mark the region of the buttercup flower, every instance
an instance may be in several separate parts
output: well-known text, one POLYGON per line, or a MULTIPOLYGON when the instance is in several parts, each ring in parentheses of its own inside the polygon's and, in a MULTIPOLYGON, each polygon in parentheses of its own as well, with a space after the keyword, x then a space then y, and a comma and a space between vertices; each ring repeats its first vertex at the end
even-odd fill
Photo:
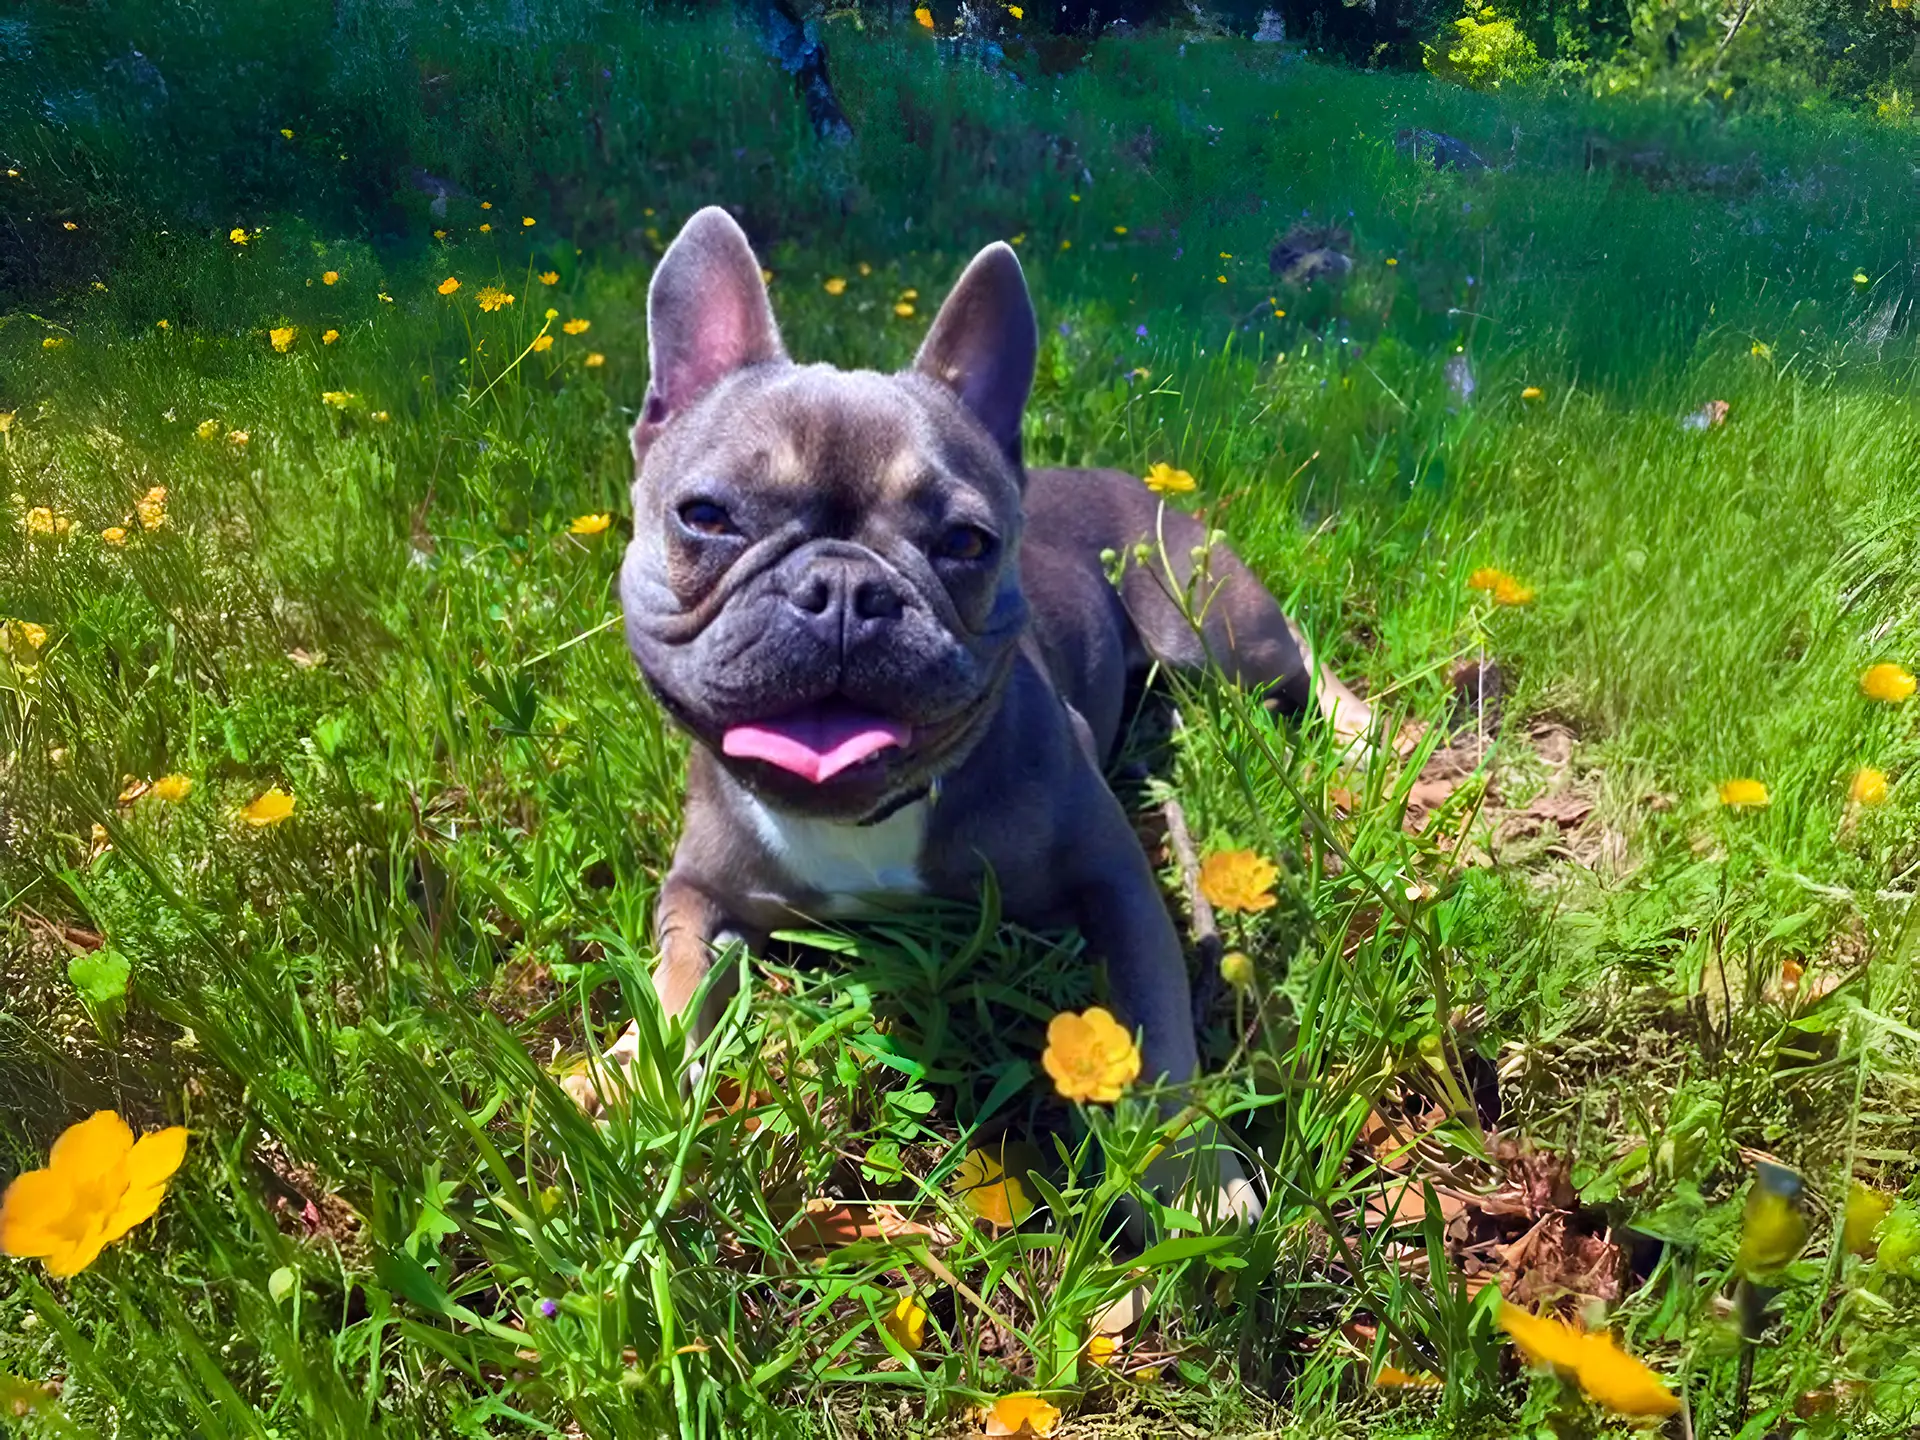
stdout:
POLYGON ((543 334, 535 337, 530 346, 531 351, 535 353, 543 353, 550 350, 554 342, 553 336, 549 334, 543 334))
POLYGON ((37 650, 43 647, 47 638, 47 632, 44 627, 34 622, 20 620, 14 622, 22 638, 30 648, 37 650))
POLYGON ((1849 799, 1852 803, 1866 807, 1876 807, 1885 803, 1889 792, 1888 780, 1884 772, 1872 767, 1862 767, 1853 776, 1849 786, 1849 799))
POLYGON ((195 434, 202 440, 209 440, 215 438, 219 432, 218 422, 212 419, 205 419, 196 426, 195 434))
POLYGON ((290 128, 282 128, 280 131, 283 137, 289 140, 294 138, 294 131, 290 128))
POLYGON ((270 341, 276 352, 285 353, 291 349, 297 334, 297 328, 290 326, 272 328, 269 332, 270 341))
POLYGON ((170 321, 164 317, 156 321, 156 328, 164 331, 170 329, 170 321))
POLYGON ((923 1348, 928 1311, 911 1292, 903 1293, 883 1323, 887 1332, 907 1351, 915 1352, 923 1348))
POLYGON ((436 287, 438 293, 444 296, 452 294, 459 289, 461 283, 457 278, 449 276, 436 287))
POLYGON ((1507 576, 1494 586, 1492 593, 1492 597, 1496 604, 1507 606, 1522 606, 1531 602, 1535 596, 1535 590, 1507 576))
POLYGON ((60 349, 67 344, 66 337, 58 336, 48 336, 43 338, 41 343, 43 350, 51 351, 60 349))
POLYGON ((924 28, 930 30, 934 29, 934 20, 929 7, 921 6, 912 11, 915 21, 924 28))
POLYGON ((1172 466, 1164 462, 1155 462, 1143 479, 1148 488, 1156 494, 1165 495, 1191 492, 1196 488, 1197 482, 1190 472, 1172 466))
POLYGON ((230 445, 237 447, 243 447, 249 443, 250 434, 247 430, 236 429, 228 432, 226 438, 230 445))
POLYGON ((1001 1161, 981 1149, 969 1152, 955 1172, 951 1183, 953 1190, 973 1214, 997 1227, 1009 1228, 1023 1221, 1033 1208, 1019 1179, 1006 1175, 1001 1161))
POLYGON ((270 788, 241 809, 239 817, 249 825, 258 828, 276 824, 290 816, 295 807, 295 798, 275 786, 270 788))
POLYGON ((1544 392, 1539 386, 1526 386, 1521 393, 1522 401, 1535 402, 1544 399, 1544 392))
POLYGON ((1079 1102, 1114 1103, 1141 1072, 1141 1055, 1130 1034, 1105 1008, 1093 1007, 1081 1014, 1062 1012, 1050 1021, 1042 1064, 1062 1097, 1079 1102))
POLYGON ((70 232, 75 231, 79 228, 76 222, 66 221, 63 224, 63 229, 70 232))
POLYGON ((1093 1366, 1103 1368, 1109 1365, 1119 1348, 1119 1342, 1114 1336, 1107 1334, 1095 1334, 1088 1340, 1085 1350, 1087 1360, 1093 1366))
POLYGON ((481 310, 488 312, 496 311, 514 303, 515 297, 498 286, 482 287, 475 298, 481 310))
POLYGON ((912 303, 904 300, 895 304, 893 308, 895 315, 901 318, 911 318, 915 312, 915 308, 912 303))
POLYGON ((383 410, 373 411, 370 418, 377 423, 386 423, 390 419, 389 412, 383 410))
POLYGON ((1057 1428, 1061 1417, 1060 1410, 1032 1392, 1022 1392, 1001 1396, 977 1413, 985 1434, 990 1437, 1017 1436, 1028 1434, 1037 1437, 1051 1436, 1057 1428))
POLYGON ((16 412, 0 412, 0 435, 7 434, 12 427, 16 412))
POLYGON ((830 295, 837 296, 843 294, 847 286, 847 282, 844 277, 835 276, 827 278, 823 283, 823 289, 830 295))
POLYGON ((171 773, 153 781, 149 794, 165 802, 176 803, 185 799, 192 789, 194 781, 188 776, 180 773, 171 773))
POLYGON ((321 393, 320 397, 325 404, 333 408, 344 409, 349 404, 353 397, 351 392, 337 391, 327 391, 321 393))
POLYGON ((1722 782, 1717 789, 1721 805, 1732 808, 1746 808, 1763 807, 1770 804, 1770 796, 1767 786, 1762 782, 1749 778, 1737 778, 1722 782))
POLYGON ((324 272, 321 278, 324 285, 331 286, 336 285, 340 277, 337 271, 329 270, 324 272))
POLYGON ((127 537, 127 532, 125 528, 120 526, 111 526, 100 530, 100 537, 106 544, 116 547, 124 547, 127 537))
POLYGON ((1503 1301, 1497 1321, 1531 1362, 1570 1372, 1590 1399, 1620 1414, 1631 1416, 1665 1416, 1678 1412, 1680 1401, 1645 1364, 1621 1350, 1608 1334, 1588 1334, 1549 1317, 1539 1317, 1503 1301))
POLYGON ((491 201, 484 201, 480 203, 483 210, 490 211, 493 207, 491 201))
POLYGON ((521 223, 523 227, 528 228, 535 226, 536 220, 532 217, 523 217, 521 223))
POLYGON ((1903 666, 1890 662, 1881 662, 1870 667, 1861 675, 1860 686, 1862 693, 1871 699, 1890 704, 1901 704, 1915 693, 1917 677, 1903 666))
POLYGON ((542 285, 551 286, 556 285, 560 278, 555 270, 541 273, 536 277, 542 285))
POLYGON ((599 368, 605 364, 605 355, 600 352, 591 352, 583 359, 583 364, 590 368, 599 368))
POLYGON ((492 227, 490 223, 482 223, 478 228, 481 233, 491 233, 492 227))
POLYGON ((590 320, 582 318, 573 318, 564 322, 562 326, 563 331, 569 335, 580 335, 589 329, 591 324, 590 320))
POLYGON ((1277 866, 1251 850, 1213 852, 1203 859, 1199 875, 1199 887, 1203 895, 1217 910, 1252 913, 1272 908, 1278 901, 1271 891, 1278 877, 1277 866))
POLYGON ((1222 955, 1219 968, 1222 979, 1234 989, 1249 989, 1254 982, 1256 972, 1251 958, 1239 950, 1222 955))
POLYGON ((166 523, 166 510, 167 488, 163 486, 154 486, 135 505, 136 513, 142 528, 148 531, 156 530, 166 523))
POLYGON ((611 518, 609 512, 596 514, 584 514, 575 518, 569 526, 569 533, 577 535, 591 535, 601 533, 609 527, 611 518))
POLYGON ((67 1129, 52 1146, 48 1167, 23 1173, 10 1184, 0 1205, 0 1250, 17 1257, 43 1259, 50 1274, 61 1277, 73 1276, 92 1262, 106 1245, 121 1238, 156 1213, 185 1154, 188 1132, 182 1127, 165 1128, 135 1139, 129 1125, 114 1112, 106 1109, 67 1129))
POLYGON ((321 338, 324 345, 330 345, 336 342, 339 337, 339 333, 337 329, 329 329, 324 332, 321 338))

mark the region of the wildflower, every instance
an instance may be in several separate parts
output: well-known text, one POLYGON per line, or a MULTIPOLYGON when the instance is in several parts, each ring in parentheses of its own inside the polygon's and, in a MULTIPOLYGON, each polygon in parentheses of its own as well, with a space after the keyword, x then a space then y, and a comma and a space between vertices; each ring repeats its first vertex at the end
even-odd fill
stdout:
MULTIPOLYGON (((1062 1412, 1033 1392, 1021 1392, 1002 1396, 979 1410, 978 1417, 988 1437, 1017 1436, 1027 1433, 1037 1437, 1051 1436, 1057 1429, 1062 1412)), ((926 14, 924 8, 916 14, 926 14)))
POLYGON ((550 1297, 542 1299, 539 1303, 538 1310, 542 1317, 551 1320, 557 1316, 560 1308, 557 1302, 550 1297))
POLYGON ((1398 263, 1397 258, 1392 257, 1388 257, 1385 262, 1386 265, 1390 267, 1396 267, 1398 263))
POLYGON ((523 217, 521 223, 524 228, 530 228, 536 225, 536 220, 532 217, 523 217))
POLYGON ((583 359, 583 364, 590 368, 599 368, 605 364, 605 355, 600 352, 591 352, 583 359))
POLYGON ((136 1138, 119 1114, 105 1109, 67 1129, 52 1146, 48 1167, 23 1173, 10 1184, 0 1205, 0 1249, 11 1256, 43 1258, 50 1275, 72 1276, 90 1264, 107 1244, 119 1239, 154 1215, 185 1155, 187 1130, 173 1126, 136 1138))
POLYGON ((1679 1410, 1679 1401, 1647 1366, 1618 1348, 1609 1335, 1585 1333, 1552 1318, 1537 1316, 1503 1301, 1498 1312, 1498 1322, 1530 1362, 1571 1372, 1589 1398, 1619 1414, 1637 1416, 1667 1416, 1679 1410))
POLYGON ((290 140, 294 138, 294 132, 292 129, 283 127, 280 132, 284 138, 290 140))
POLYGON ((1861 675, 1860 686, 1862 693, 1871 699, 1889 704, 1902 703, 1915 693, 1916 679, 1913 673, 1897 663, 1883 662, 1870 667, 1861 675))
POLYGON ((210 418, 202 421, 195 428, 195 433, 201 440, 210 440, 216 437, 219 432, 218 422, 210 418))
POLYGON ((150 488, 135 506, 140 525, 144 530, 153 531, 164 525, 167 517, 165 508, 168 491, 163 485, 150 488))
POLYGON ((573 318, 564 322, 562 326, 563 331, 569 335, 578 335, 587 331, 591 324, 590 320, 582 318, 573 318))
POLYGON ((558 317, 559 312, 556 308, 548 307, 544 313, 544 318, 549 321, 558 317))
POLYGON ((530 346, 530 350, 535 353, 543 353, 549 351, 554 343, 554 337, 549 334, 542 334, 535 337, 530 346))
POLYGON ((476 302, 482 310, 491 313, 514 303, 515 297, 498 286, 486 286, 477 293, 476 302))
POLYGON ((1119 1341, 1111 1334, 1096 1334, 1088 1339, 1085 1351, 1088 1362, 1093 1366, 1103 1368, 1109 1365, 1119 1348, 1119 1341))
POLYGON ((156 328, 164 331, 170 329, 170 321, 164 317, 156 321, 156 328))
POLYGON ((584 514, 575 518, 569 525, 569 533, 577 535, 592 535, 601 533, 609 527, 611 518, 609 512, 596 514, 584 514))
POLYGON ((40 506, 29 509, 26 518, 26 528, 29 534, 50 535, 55 533, 55 522, 53 513, 50 507, 40 506))
POLYGON ((11 429, 15 419, 16 412, 0 412, 0 435, 7 434, 11 429))
POLYGON ((1123 236, 1127 233, 1127 227, 1123 225, 1114 225, 1113 232, 1117 235, 1123 236))
POLYGON ((1854 283, 1858 285, 1865 286, 1871 284, 1870 277, 1863 271, 1856 271, 1853 277, 1854 283))
POLYGON ((1223 274, 1217 276, 1217 282, 1223 284, 1227 283, 1227 277, 1223 274))
POLYGON ((830 295, 837 296, 844 293, 848 284, 844 277, 834 276, 824 280, 823 289, 830 295))
POLYGON ((1023 19, 1024 15, 1024 11, 1022 7, 1017 5, 1011 5, 1007 7, 1009 15, 1017 21, 1023 19))
POLYGON ((386 292, 382 291, 377 294, 378 300, 383 303, 391 304, 394 303, 391 295, 386 292))
POLYGON ((249 243, 250 238, 247 231, 241 227, 234 227, 229 234, 229 240, 236 245, 243 246, 249 243))
POLYGON ((1062 1097, 1079 1102, 1114 1103, 1124 1089, 1140 1075, 1141 1055, 1129 1032, 1104 1008, 1094 1006, 1082 1014, 1064 1012, 1055 1016, 1049 1024, 1042 1063, 1062 1097))
POLYGON ((893 308, 895 315, 901 318, 909 318, 915 314, 915 308, 912 303, 904 300, 895 304, 893 308))
POLYGON ((1772 347, 1764 342, 1755 340, 1752 345, 1750 353, 1756 357, 1764 359, 1770 358, 1772 354, 1772 347))
POLYGON ((490 223, 482 223, 478 228, 481 233, 491 233, 492 227, 490 223))
POLYGON ((460 288, 460 282, 457 278, 449 276, 437 286, 438 293, 444 296, 451 295, 460 288))
POLYGON ((1021 1222, 1030 1214, 1033 1207, 1018 1178, 1006 1176, 1002 1162, 983 1150, 971 1150, 953 1175, 952 1188, 973 1214, 997 1227, 1009 1228, 1021 1222))
POLYGON ((1241 990, 1250 989, 1254 982, 1256 972, 1252 961, 1244 952, 1232 951, 1223 955, 1219 966, 1221 978, 1232 988, 1241 990))
POLYGON ((226 438, 229 444, 236 447, 244 447, 249 443, 250 433, 245 430, 236 429, 228 432, 226 438))
POLYGON ((179 773, 171 773, 152 782, 149 793, 155 798, 168 803, 176 803, 185 799, 191 791, 194 782, 189 776, 179 773))
POLYGON ((323 345, 330 345, 336 342, 339 337, 339 333, 337 329, 330 328, 323 333, 322 338, 323 345))
POLYGON ((47 336, 41 341, 43 350, 51 351, 60 349, 67 344, 66 338, 59 336, 47 336))
POLYGON ((345 409, 353 397, 352 392, 336 391, 324 391, 320 396, 324 404, 337 409, 345 409))
POLYGON ((492 202, 488 201, 481 202, 481 209, 488 211, 492 210, 492 202))
POLYGON ((1521 395, 1522 400, 1528 402, 1538 402, 1544 398, 1544 390, 1537 386, 1527 386, 1522 390, 1521 395))
POLYGON ((1867 1256, 1874 1247, 1874 1234, 1892 1210, 1893 1198, 1856 1181, 1851 1185, 1845 1211, 1843 1227, 1843 1243, 1846 1250, 1854 1255, 1867 1256))
POLYGON ((1173 467, 1164 462, 1154 462, 1143 481, 1155 494, 1164 495, 1192 492, 1196 487, 1197 482, 1190 472, 1173 467))
POLYGON ((536 277, 541 284, 547 286, 557 285, 559 278, 557 271, 550 271, 541 273, 536 277))
POLYGON ((1383 1365, 1371 1382, 1378 1388, 1438 1388, 1444 1383, 1436 1376, 1428 1372, 1409 1373, 1391 1365, 1383 1365))
POLYGON ((437 228, 432 232, 433 236, 436 240, 444 240, 447 236, 448 232, 446 230, 437 228))
POLYGON ((870 263, 862 261, 857 264, 857 269, 862 277, 867 277, 872 275, 872 267, 870 263))
POLYGON ((1060 249, 1064 251, 1072 249, 1072 243, 1070 239, 1063 239, 1060 243, 1060 249))
POLYGON ((930 30, 934 29, 934 20, 929 7, 921 6, 912 11, 915 21, 924 28, 930 30))
POLYGON ((290 326, 274 327, 268 332, 273 349, 279 353, 285 353, 290 350, 297 336, 297 328, 290 326))
POLYGON ((373 411, 370 418, 377 423, 387 423, 390 418, 389 412, 383 410, 373 411))
POLYGON ((260 828, 276 824, 290 816, 295 807, 295 798, 282 791, 277 785, 270 788, 241 809, 239 813, 241 819, 251 826, 260 828))
POLYGON ((1523 606, 1531 602, 1535 597, 1535 590, 1508 577, 1495 585, 1492 592, 1494 603, 1505 606, 1523 606))
POLYGON ((120 526, 111 526, 100 530, 100 537, 106 544, 116 547, 124 547, 127 537, 127 532, 125 528, 120 526))
POLYGON ((337 271, 331 270, 323 272, 322 279, 322 283, 327 286, 333 286, 337 284, 340 277, 337 271))
POLYGON ((76 231, 79 228, 76 222, 66 221, 63 224, 63 229, 70 232, 76 231))
POLYGON ((1767 786, 1758 780, 1747 778, 1737 778, 1722 782, 1717 789, 1721 805, 1733 808, 1765 807, 1771 803, 1767 786))
POLYGON ((1206 856, 1200 867, 1199 888, 1209 903, 1219 910, 1252 913, 1272 908, 1277 902, 1272 888, 1278 877, 1278 867, 1251 850, 1217 851, 1206 856))
POLYGON ((905 1351, 916 1352, 923 1347, 928 1313, 924 1305, 919 1302, 911 1292, 903 1293, 883 1322, 886 1331, 905 1351))
POLYGON ((1889 792, 1888 780, 1884 772, 1872 767, 1863 767, 1856 771, 1850 782, 1848 796, 1850 802, 1863 807, 1876 807, 1885 803, 1889 792))
POLYGON ((37 650, 43 647, 47 638, 47 632, 44 627, 34 622, 20 620, 15 623, 23 640, 30 648, 37 650))

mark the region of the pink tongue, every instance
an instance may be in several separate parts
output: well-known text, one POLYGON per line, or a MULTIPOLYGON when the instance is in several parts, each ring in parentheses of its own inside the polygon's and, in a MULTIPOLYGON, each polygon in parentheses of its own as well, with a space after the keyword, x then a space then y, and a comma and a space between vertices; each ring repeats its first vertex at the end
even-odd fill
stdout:
POLYGON ((723 752, 730 757, 760 759, 819 784, 890 746, 906 746, 912 733, 905 725, 836 701, 819 704, 761 723, 732 726, 723 734, 723 752))

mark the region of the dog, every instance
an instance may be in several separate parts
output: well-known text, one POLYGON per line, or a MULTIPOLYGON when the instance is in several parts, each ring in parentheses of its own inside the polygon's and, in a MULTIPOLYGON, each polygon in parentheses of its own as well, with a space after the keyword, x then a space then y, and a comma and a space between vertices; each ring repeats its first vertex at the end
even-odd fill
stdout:
MULTIPOLYGON (((1076 927, 1105 966, 1112 1003, 1141 1038, 1144 1078, 1184 1087, 1199 1071, 1184 952, 1145 852, 1103 774, 1148 667, 1222 671, 1295 718, 1316 706, 1344 737, 1364 736, 1373 721, 1367 705, 1309 657, 1297 631, 1248 568, 1191 516, 1163 505, 1139 478, 1112 470, 1025 469, 1020 434, 1038 350, 1035 312, 1014 250, 990 244, 967 265, 908 369, 895 375, 792 362, 783 347, 757 257, 727 211, 711 206, 690 218, 661 260, 648 292, 649 385, 634 431, 633 533, 618 582, 630 652, 659 705, 692 738, 683 830, 657 902, 655 987, 667 1015, 683 1014, 699 994, 716 950, 738 938, 752 948, 797 919, 859 914, 865 896, 922 894, 974 901, 991 870, 1007 916, 1035 928, 1076 927), (1146 541, 1157 556, 1108 576, 1111 558, 1135 556, 1146 541)), ((1220 1153, 1218 1205, 1237 1217, 1258 1217, 1260 1201, 1230 1152, 1220 1153)), ((728 998, 713 985, 691 1031, 709 1032, 728 998)), ((638 1041, 632 1026, 609 1055, 629 1064, 638 1041)), ((592 1081, 580 1081, 575 1098, 597 1109, 592 1081)))

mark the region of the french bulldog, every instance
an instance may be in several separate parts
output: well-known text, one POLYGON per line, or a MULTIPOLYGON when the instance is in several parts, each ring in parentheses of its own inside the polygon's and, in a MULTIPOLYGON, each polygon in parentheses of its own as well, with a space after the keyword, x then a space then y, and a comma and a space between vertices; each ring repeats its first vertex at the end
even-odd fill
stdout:
MULTIPOLYGON (((1035 314, 1015 251, 996 242, 972 259, 937 315, 911 368, 893 375, 792 362, 785 351, 750 242, 723 208, 693 215, 662 258, 648 293, 649 385, 633 434, 633 534, 619 578, 627 641, 647 686, 692 740, 683 831, 658 900, 656 989, 668 1015, 684 1013, 724 943, 763 944, 770 931, 803 918, 857 914, 864 896, 918 894, 973 900, 991 870, 1009 917, 1035 928, 1075 926, 1106 967, 1111 1001, 1141 1037, 1144 1080, 1186 1086, 1199 1067, 1183 950, 1147 856, 1103 773, 1149 666, 1220 670, 1294 717, 1316 705, 1343 735, 1362 736, 1372 723, 1366 705, 1311 659, 1278 604, 1231 551, 1128 473, 1023 467, 1020 430, 1038 353, 1035 314), (1145 540, 1155 552, 1111 582, 1102 554, 1128 556, 1145 540)), ((1258 1216, 1257 1195, 1229 1152, 1220 1156, 1218 1203, 1237 1216, 1258 1216)), ((726 1000, 714 986, 692 1030, 710 1030, 726 1000)), ((609 1054, 627 1064, 636 1038, 632 1027, 609 1054)), ((574 1093, 591 1110, 600 1103, 589 1080, 574 1093)))

